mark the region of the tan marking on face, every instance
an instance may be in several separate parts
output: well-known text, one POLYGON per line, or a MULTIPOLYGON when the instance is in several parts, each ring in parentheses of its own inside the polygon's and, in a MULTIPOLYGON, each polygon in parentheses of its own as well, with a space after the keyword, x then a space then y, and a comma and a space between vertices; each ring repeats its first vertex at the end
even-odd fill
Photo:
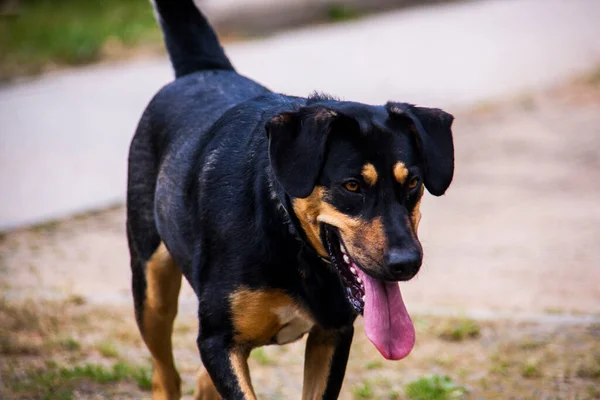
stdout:
POLYGON ((380 217, 369 220, 357 217, 351 217, 339 211, 332 205, 324 201, 325 191, 324 187, 317 187, 310 196, 304 199, 294 199, 293 204, 294 210, 308 239, 315 250, 324 257, 329 257, 320 238, 321 222, 337 228, 348 251, 353 258, 365 268, 376 268, 382 264, 387 243, 383 227, 383 223, 380 217))
POLYGON ((419 198, 411 214, 410 218, 412 226, 416 235, 417 231, 418 233, 418 227, 422 216, 420 211, 420 207, 424 190, 423 186, 421 186, 419 198))
POLYGON ((304 375, 302 400, 308 400, 319 399, 323 398, 331 368, 331 363, 335 347, 335 342, 333 336, 326 331, 315 327, 309 335, 306 346, 305 354, 304 375))
POLYGON ((320 238, 320 228, 317 221, 317 218, 320 213, 323 201, 324 187, 315 187, 312 193, 306 198, 300 199, 298 198, 293 200, 293 206, 294 212, 299 220, 302 228, 306 235, 308 240, 314 249, 323 257, 328 257, 328 254, 323 245, 320 238))
POLYGON ((405 184, 407 177, 408 179, 409 172, 404 163, 402 162, 398 162, 394 165, 393 170, 394 176, 397 181, 401 184, 405 184))
POLYGON ((197 375, 196 384, 196 389, 194 395, 194 400, 220 400, 222 399, 217 390, 206 368, 202 367, 199 371, 197 375))
POLYGON ((256 398, 252 384, 247 361, 250 352, 248 348, 234 348, 230 353, 229 357, 231 365, 241 390, 244 396, 244 399, 251 400, 256 400, 256 398))
POLYGON ((146 264, 146 297, 142 319, 142 337, 152 355, 154 365, 152 379, 153 396, 157 398, 179 398, 181 381, 174 363, 171 338, 173 327, 173 322, 177 314, 178 298, 182 277, 182 273, 171 257, 165 245, 161 242, 159 246, 146 264))
POLYGON ((362 175, 365 181, 368 185, 373 186, 376 184, 378 177, 377 171, 376 170, 372 163, 368 163, 363 166, 362 173, 362 175))
POLYGON ((289 334, 294 333, 300 334, 299 329, 292 332, 285 326, 291 323, 294 327, 301 329, 305 326, 304 334, 314 323, 306 311, 295 301, 281 290, 276 289, 262 290, 252 290, 243 288, 234 292, 230 297, 230 303, 235 334, 234 339, 237 343, 258 346, 271 343, 273 339, 282 341, 291 340, 289 334))

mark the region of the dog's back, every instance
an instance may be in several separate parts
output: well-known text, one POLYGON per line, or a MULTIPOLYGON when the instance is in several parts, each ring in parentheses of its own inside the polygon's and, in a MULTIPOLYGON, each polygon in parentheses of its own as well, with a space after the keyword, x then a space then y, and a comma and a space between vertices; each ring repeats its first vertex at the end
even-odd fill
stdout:
MULTIPOLYGON (((212 139, 206 133, 227 110, 247 100, 268 92, 264 87, 236 73, 222 49, 212 28, 190 0, 156 0, 155 5, 175 74, 176 80, 162 88, 153 98, 142 115, 130 147, 128 166, 127 209, 127 229, 133 277, 133 289, 137 320, 141 323, 147 285, 144 266, 157 250, 162 240, 156 218, 160 211, 156 196, 169 196, 169 201, 163 202, 173 218, 188 211, 184 205, 185 184, 202 154, 198 155, 212 139)), ((176 232, 164 226, 165 234, 179 236, 191 233, 191 228, 186 228, 185 223, 191 221, 182 214, 176 232)), ((185 240, 171 240, 175 246, 180 245, 174 252, 189 259, 189 249, 184 246, 185 240)), ((178 260, 182 269, 188 267, 186 260, 178 260)))
MULTIPOLYGON (((242 102, 267 92, 265 88, 255 82, 237 74, 222 49, 212 28, 190 0, 156 0, 155 5, 175 74, 177 79, 160 90, 150 102, 142 116, 130 147, 128 181, 128 227, 135 226, 139 232, 143 232, 142 237, 129 237, 130 244, 141 259, 147 260, 157 248, 159 240, 156 230, 154 200, 157 178, 161 168, 160 164, 164 153, 180 151, 179 163, 185 163, 186 152, 201 148, 210 138, 204 136, 210 127, 229 109, 242 102)), ((173 165, 172 174, 184 171, 183 165, 173 165)), ((170 180, 179 180, 175 176, 170 180)))

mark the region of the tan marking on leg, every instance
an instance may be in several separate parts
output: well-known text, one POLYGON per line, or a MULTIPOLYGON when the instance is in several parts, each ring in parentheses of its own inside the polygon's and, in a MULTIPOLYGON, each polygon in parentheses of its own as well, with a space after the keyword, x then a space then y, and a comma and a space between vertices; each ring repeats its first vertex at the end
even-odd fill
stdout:
POLYGON ((331 367, 331 364, 335 348, 334 337, 321 329, 314 327, 308 337, 305 352, 303 391, 302 400, 309 400, 322 399, 324 392, 325 392, 331 367))
POLYGON ((293 319, 300 317, 312 322, 310 317, 303 308, 288 295, 281 290, 274 289, 266 290, 252 290, 243 288, 234 292, 230 297, 230 306, 235 333, 234 340, 239 344, 253 346, 259 346, 271 343, 281 329, 293 319))
POLYGON ((368 163, 363 166, 362 173, 362 175, 365 181, 368 185, 373 186, 376 184, 378 178, 378 174, 375 168, 372 163, 368 163))
POLYGON ((393 166, 393 171, 395 178, 400 184, 404 184, 409 174, 408 170, 403 162, 398 162, 393 166))
POLYGON ((194 395, 194 400, 220 400, 222 399, 217 390, 207 370, 203 366, 199 371, 197 376, 196 383, 196 389, 194 395))
POLYGON ((241 390, 246 400, 256 400, 256 398, 252 384, 247 361, 250 351, 244 347, 240 347, 233 350, 230 354, 230 360, 234 373, 236 376, 241 390))
POLYGON ((143 316, 143 338, 152 355, 154 368, 152 378, 153 400, 164 400, 179 399, 181 395, 180 390, 181 380, 176 370, 172 352, 172 344, 171 339, 173 328, 173 322, 177 314, 178 298, 182 276, 181 270, 177 266, 163 243, 161 243, 146 265, 146 277, 147 285, 143 316))

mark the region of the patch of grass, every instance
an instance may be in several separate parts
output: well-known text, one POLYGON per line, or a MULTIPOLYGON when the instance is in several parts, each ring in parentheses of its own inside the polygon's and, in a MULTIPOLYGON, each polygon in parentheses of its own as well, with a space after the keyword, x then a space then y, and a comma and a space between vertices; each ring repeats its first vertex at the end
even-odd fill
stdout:
POLYGON ((490 368, 490 372, 497 375, 508 376, 509 372, 509 362, 505 360, 497 360, 494 365, 490 368))
POLYGON ((253 350, 250 356, 250 357, 261 365, 273 365, 274 361, 268 356, 263 348, 258 348, 253 350))
POLYGON ((152 8, 147 0, 85 0, 21 0, 20 6, 15 15, 0 18, 0 80, 14 76, 41 72, 47 65, 77 65, 96 61, 108 52, 126 49, 136 45, 162 43, 160 31, 154 19, 152 8))
POLYGON ((465 318, 460 318, 462 319, 450 320, 444 325, 442 327, 439 332, 439 337, 448 341, 459 342, 468 339, 474 339, 480 337, 480 328, 477 323, 473 320, 465 318))
POLYGON ((142 366, 136 368, 131 372, 131 376, 136 383, 139 388, 143 390, 150 391, 152 388, 152 374, 150 369, 146 367, 140 367, 142 366))
POLYGON ((412 400, 442 400, 461 399, 466 395, 467 391, 464 387, 458 385, 452 381, 449 377, 435 375, 429 377, 421 378, 406 385, 405 388, 405 393, 408 398, 412 400))
POLYGON ((367 381, 368 382, 363 382, 362 384, 355 386, 352 390, 353 393, 355 398, 365 399, 369 399, 374 397, 374 392, 371 383, 367 381))
POLYGON ((545 347, 548 343, 545 341, 541 340, 525 339, 519 346, 520 349, 528 351, 529 350, 533 350, 545 347))
POLYGON ((436 356, 433 360, 434 363, 441 366, 448 368, 452 366, 455 362, 454 358, 449 354, 445 352, 442 352, 442 353, 436 356))
POLYGON ((44 346, 42 341, 36 340, 33 338, 22 335, 16 335, 8 332, 6 333, 0 331, 0 355, 13 356, 36 355, 42 354, 44 346))
POLYGON ((139 330, 133 325, 126 324, 115 329, 110 333, 110 336, 123 345, 141 346, 143 342, 139 330))
POLYGON ((182 395, 187 396, 193 396, 195 394, 196 388, 194 387, 190 387, 182 393, 184 394, 182 395))
POLYGON ((401 398, 399 392, 395 390, 391 389, 387 392, 387 399, 392 400, 396 400, 401 398))
POLYGON ((522 377, 530 379, 540 378, 542 376, 542 372, 540 363, 536 360, 529 360, 521 366, 520 372, 522 377))
POLYGON ((73 392, 85 381, 91 381, 98 384, 109 384, 129 379, 134 381, 140 389, 151 390, 151 382, 150 371, 144 367, 135 367, 122 362, 116 362, 111 368, 98 364, 87 363, 83 365, 71 367, 59 367, 54 363, 46 363, 46 368, 27 371, 24 376, 19 376, 19 379, 9 379, 9 388, 16 394, 22 397, 29 398, 52 399, 73 399, 73 392))
POLYGON ((600 399, 600 388, 599 388, 595 385, 590 385, 587 390, 587 391, 589 398, 594 399, 600 399))
POLYGON ((366 369, 371 370, 380 369, 383 365, 381 361, 372 361, 366 363, 365 366, 366 369))
POLYGON ((37 332, 43 336, 47 336, 56 333, 62 321, 59 316, 63 315, 64 307, 59 303, 52 303, 50 302, 40 303, 29 300, 22 302, 10 302, 0 299, 0 324, 7 332, 37 332))
POLYGON ((65 350, 70 351, 77 351, 81 349, 81 344, 77 340, 72 337, 68 337, 60 342, 60 347, 65 350))
POLYGON ((96 344, 96 348, 100 354, 104 357, 111 358, 117 358, 119 355, 118 351, 114 343, 110 341, 106 341, 96 344))
POLYGON ((591 379, 600 380, 600 354, 596 354, 592 359, 584 360, 578 367, 576 373, 578 377, 586 379, 591 379))
POLYGON ((345 21, 354 20, 361 16, 360 12, 353 7, 346 5, 337 4, 333 4, 328 7, 327 12, 327 17, 330 22, 341 22, 345 21))

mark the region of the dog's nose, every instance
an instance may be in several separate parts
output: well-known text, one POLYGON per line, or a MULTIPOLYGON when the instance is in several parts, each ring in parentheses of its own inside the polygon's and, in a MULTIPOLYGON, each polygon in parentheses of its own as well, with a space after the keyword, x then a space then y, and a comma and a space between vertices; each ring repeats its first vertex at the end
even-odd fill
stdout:
POLYGON ((388 270, 394 276, 394 280, 405 281, 414 277, 419 270, 422 262, 422 254, 418 249, 392 248, 388 252, 386 259, 388 270))

